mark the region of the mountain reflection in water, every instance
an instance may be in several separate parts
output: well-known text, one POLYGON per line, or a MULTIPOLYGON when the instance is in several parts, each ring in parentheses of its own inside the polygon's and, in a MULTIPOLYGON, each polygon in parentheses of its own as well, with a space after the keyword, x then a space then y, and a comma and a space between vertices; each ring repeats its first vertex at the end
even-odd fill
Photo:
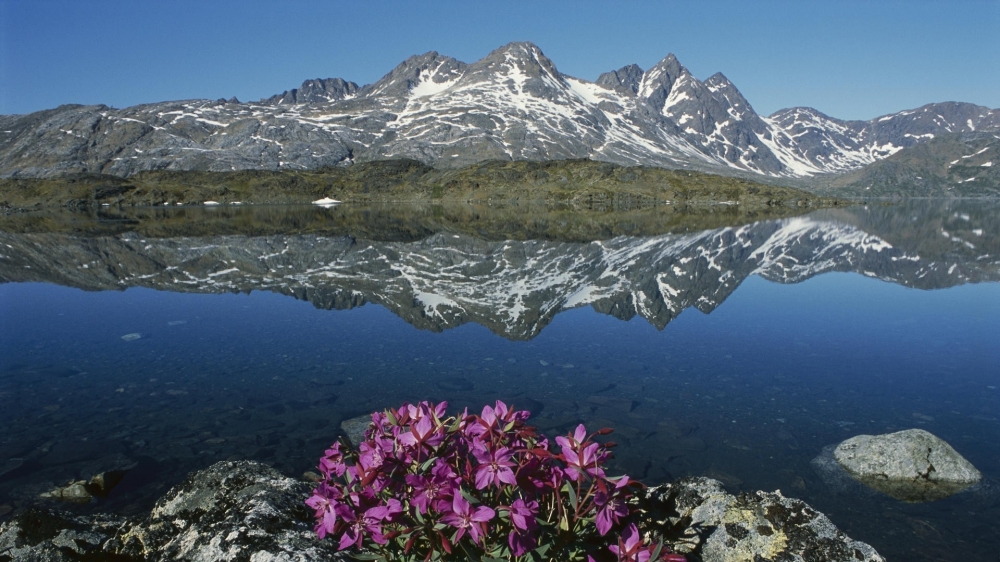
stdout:
POLYGON ((600 214, 438 207, 146 209, 127 213, 0 218, 0 447, 0 506, 25 507, 54 486, 120 466, 133 467, 107 500, 73 509, 138 513, 188 472, 227 458, 257 458, 295 476, 310 468, 345 419, 406 400, 447 400, 460 409, 503 399, 534 412, 532 422, 551 435, 582 423, 616 427, 616 469, 652 484, 687 475, 709 475, 738 490, 777 489, 810 502, 853 537, 870 543, 891 560, 981 559, 1000 550, 1000 495, 995 491, 1000 453, 1000 204, 984 201, 921 202, 827 210, 800 216, 747 217, 732 209, 688 215, 671 210, 600 214), (823 479, 810 464, 823 448, 853 435, 881 433, 920 426, 947 440, 984 473, 985 485, 939 502, 911 505, 823 479))
MULTIPOLYGON (((87 237, 63 233, 0 233, 0 243, 8 248, 0 264, 0 281, 41 281, 90 290, 123 290, 134 286, 180 292, 216 293, 270 291, 305 300, 322 309, 349 309, 369 303, 380 304, 418 328, 441 331, 473 321, 508 339, 532 339, 562 311, 582 306, 626 320, 639 315, 661 330, 687 307, 710 313, 752 274, 779 283, 796 283, 827 272, 851 272, 920 289, 934 289, 1000 279, 1000 244, 990 207, 976 203, 965 207, 856 208, 691 232, 640 236, 620 235, 593 241, 483 239, 442 226, 440 232, 428 232, 425 227, 389 230, 397 238, 404 232, 426 234, 417 240, 385 240, 334 233, 152 237, 135 232, 87 237)), ((402 207, 397 221, 387 220, 391 225, 405 224, 406 207, 402 207)))

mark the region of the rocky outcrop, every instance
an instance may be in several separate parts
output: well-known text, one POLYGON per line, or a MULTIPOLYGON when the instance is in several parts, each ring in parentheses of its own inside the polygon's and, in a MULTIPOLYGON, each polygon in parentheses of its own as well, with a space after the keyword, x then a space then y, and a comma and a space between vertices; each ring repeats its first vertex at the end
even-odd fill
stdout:
POLYGON ((27 560, 189 560, 204 561, 227 560, 251 560, 255 562, 323 560, 342 560, 333 541, 317 541, 312 528, 312 515, 302 500, 310 494, 311 484, 288 478, 259 462, 222 462, 192 474, 158 501, 147 519, 139 521, 105 515, 80 517, 52 510, 27 510, 0 526, 0 561, 27 560))
POLYGON ((874 436, 860 435, 844 441, 834 449, 833 454, 838 463, 854 478, 860 482, 900 500, 914 502, 938 500, 954 494, 980 481, 981 473, 946 442, 925 430, 911 429, 894 433, 874 436))
POLYGON ((800 500, 783 496, 780 491, 747 493, 735 496, 727 492, 720 481, 707 478, 688 478, 669 484, 649 489, 643 504, 646 530, 662 533, 675 552, 686 554, 691 561, 722 562, 778 560, 784 561, 872 562, 885 560, 870 545, 852 539, 839 530, 827 517, 800 500))
POLYGON ((33 561, 58 562, 72 560, 114 560, 119 559, 114 552, 116 544, 115 535, 128 523, 127 519, 104 515, 82 517, 48 509, 31 509, 20 512, 0 526, 0 562, 33 561))
POLYGON ((120 534, 117 552, 135 559, 154 560, 252 560, 256 562, 273 561, 341 560, 332 541, 318 542, 312 529, 312 515, 302 501, 309 495, 312 485, 284 476, 259 462, 220 462, 194 474, 158 501, 148 518, 120 534))
MULTIPOLYGON (((302 501, 311 490, 311 484, 289 478, 258 462, 221 462, 193 474, 158 501, 147 519, 139 521, 105 515, 80 517, 49 510, 26 510, 0 526, 0 560, 152 560, 245 560, 257 562, 347 559, 337 552, 335 541, 317 541, 312 529, 312 515, 302 501)), ((730 495, 720 482, 706 478, 693 478, 654 488, 641 500, 645 529, 664 533, 669 543, 692 562, 765 561, 883 561, 872 547, 845 536, 823 515, 799 500, 783 497, 780 492, 730 495)))

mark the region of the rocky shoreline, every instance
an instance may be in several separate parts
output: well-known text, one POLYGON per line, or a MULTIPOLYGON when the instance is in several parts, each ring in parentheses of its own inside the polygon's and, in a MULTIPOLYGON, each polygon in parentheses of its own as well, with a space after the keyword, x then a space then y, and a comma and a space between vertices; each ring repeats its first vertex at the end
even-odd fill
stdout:
MULTIPOLYGON (((34 508, 22 511, 0 525, 0 562, 29 561, 108 560, 134 561, 199 560, 297 561, 350 559, 336 550, 336 541, 318 541, 312 529, 312 513, 303 503, 313 484, 290 478, 261 463, 249 461, 223 461, 193 474, 158 500, 146 518, 128 518, 107 514, 79 516, 52 509, 34 508)), ((675 550, 686 555, 691 562, 724 562, 750 560, 875 562, 885 560, 869 545, 847 537, 826 516, 799 500, 783 496, 780 491, 731 495, 720 482, 707 478, 688 478, 649 489, 639 501, 642 529, 662 534, 675 550)))

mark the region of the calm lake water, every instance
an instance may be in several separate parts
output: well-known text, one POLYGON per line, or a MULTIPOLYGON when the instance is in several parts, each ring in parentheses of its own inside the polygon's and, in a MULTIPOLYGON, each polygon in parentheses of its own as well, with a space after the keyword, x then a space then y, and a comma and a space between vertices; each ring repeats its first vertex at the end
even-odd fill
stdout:
POLYGON ((754 222, 735 214, 686 217, 661 211, 594 216, 473 209, 269 209, 149 211, 145 217, 0 218, 0 513, 40 503, 40 492, 115 467, 130 470, 108 499, 71 509, 138 514, 189 472, 227 458, 264 460, 291 476, 309 470, 346 419, 405 401, 431 399, 477 410, 498 398, 534 412, 533 422, 548 433, 563 432, 579 423, 616 428, 616 469, 654 484, 689 475, 710 475, 734 490, 776 489, 808 501, 853 537, 868 542, 891 560, 998 560, 1000 538, 1000 204, 985 201, 915 202, 900 205, 857 207, 754 222), (911 505, 826 477, 814 462, 824 449, 854 435, 883 433, 921 427, 946 440, 984 473, 983 484, 942 501, 911 505))

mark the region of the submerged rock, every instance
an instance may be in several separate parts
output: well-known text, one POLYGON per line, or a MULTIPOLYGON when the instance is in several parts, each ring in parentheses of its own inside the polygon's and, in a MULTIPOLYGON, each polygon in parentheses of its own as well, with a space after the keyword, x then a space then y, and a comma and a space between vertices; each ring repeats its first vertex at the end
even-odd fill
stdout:
POLYGON ((93 496, 87 489, 87 481, 81 480, 72 482, 65 486, 40 494, 40 497, 46 499, 53 499, 61 501, 76 503, 86 503, 90 502, 93 496))
POLYGON ((80 480, 71 482, 66 485, 41 494, 39 497, 43 498, 75 503, 88 503, 95 497, 106 498, 110 493, 121 481, 129 469, 135 466, 134 462, 122 470, 111 470, 94 475, 90 480, 80 480))
POLYGON ((648 490, 642 504, 645 529, 661 533, 676 552, 687 555, 689 559, 707 562, 766 561, 775 560, 800 562, 818 560, 829 562, 880 562, 885 560, 870 545, 852 539, 839 530, 827 517, 800 500, 783 496, 780 492, 758 492, 736 496, 727 492, 720 481, 707 478, 688 478, 648 490))
POLYGON ((894 433, 874 436, 860 435, 844 441, 833 450, 833 456, 849 475, 861 483, 897 499, 910 502, 932 501, 944 498, 965 489, 981 480, 981 473, 947 443, 929 432, 919 429, 912 429, 894 433))
POLYGON ((372 422, 372 418, 370 414, 368 415, 360 416, 342 421, 340 425, 341 429, 346 437, 354 447, 358 447, 360 443, 364 441, 364 433, 372 422))

